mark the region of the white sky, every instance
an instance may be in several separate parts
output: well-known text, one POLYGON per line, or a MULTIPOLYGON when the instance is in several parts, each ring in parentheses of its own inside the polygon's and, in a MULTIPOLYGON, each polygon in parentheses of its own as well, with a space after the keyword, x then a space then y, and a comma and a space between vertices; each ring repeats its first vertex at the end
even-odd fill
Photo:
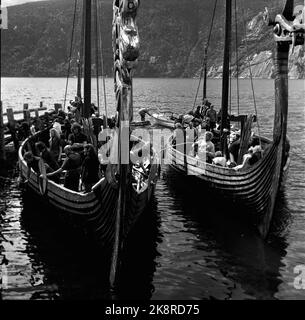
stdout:
POLYGON ((2 7, 3 5, 4 7, 7 6, 16 5, 28 2, 41 1, 43 0, 1 0, 2 7))

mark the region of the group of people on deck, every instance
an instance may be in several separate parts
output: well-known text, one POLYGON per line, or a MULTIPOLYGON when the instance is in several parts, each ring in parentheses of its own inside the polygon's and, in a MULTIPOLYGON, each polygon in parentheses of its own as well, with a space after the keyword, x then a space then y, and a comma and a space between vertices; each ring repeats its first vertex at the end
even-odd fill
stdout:
POLYGON ((230 159, 229 160, 232 166, 236 170, 246 169, 253 165, 261 159, 263 155, 263 150, 261 144, 260 138, 256 136, 252 133, 250 140, 248 144, 248 150, 243 156, 240 164, 236 165, 238 158, 240 150, 241 143, 240 130, 232 130, 232 131, 229 137, 229 149, 228 147, 230 159))
MULTIPOLYGON (((75 121, 74 113, 66 113, 60 110, 51 123, 45 124, 46 127, 50 127, 49 133, 49 137, 44 137, 42 141, 37 141, 24 155, 24 160, 26 161, 28 168, 27 181, 30 177, 31 168, 38 173, 40 172, 39 167, 39 160, 42 159, 46 169, 46 173, 47 178, 57 183, 60 183, 62 174, 64 171, 64 187, 77 192, 81 191, 90 192, 92 188, 99 180, 102 174, 96 150, 86 134, 83 133, 83 129, 79 123, 75 121)), ((36 130, 32 127, 31 134, 35 134, 36 130)))
MULTIPOLYGON (((262 158, 263 152, 260 139, 252 132, 250 140, 248 142, 248 151, 243 155, 241 161, 239 158, 241 143, 241 132, 232 125, 230 127, 230 133, 227 138, 227 143, 228 147, 226 152, 222 152, 220 146, 220 139, 221 113, 216 111, 211 103, 206 98, 203 102, 202 106, 198 106, 195 112, 191 111, 186 114, 179 117, 175 124, 175 129, 181 129, 185 132, 186 145, 190 147, 186 149, 187 154, 205 162, 219 166, 224 167, 234 168, 234 170, 245 170, 262 158), (203 129, 205 130, 205 134, 201 134, 203 129)), ((173 139, 174 145, 176 142, 176 130, 175 130, 173 139)))
MULTIPOLYGON (((79 106, 81 102, 77 99, 75 102, 70 101, 70 106, 67 113, 61 110, 54 116, 49 116, 45 123, 38 126, 33 122, 31 126, 23 138, 26 138, 39 132, 39 141, 29 140, 28 145, 30 146, 23 156, 28 168, 27 177, 27 182, 30 178, 32 170, 41 175, 40 165, 43 164, 46 172, 46 178, 57 183, 63 183, 64 187, 77 192, 90 192, 95 185, 106 175, 106 171, 109 160, 107 157, 111 147, 106 143, 115 135, 116 117, 106 118, 100 118, 96 113, 95 107, 91 109, 91 118, 92 130, 87 130, 85 135, 84 129, 77 120, 79 115, 79 106), (104 128, 107 128, 105 141, 98 141, 99 135, 104 128), (97 154, 96 150, 104 144, 107 154, 105 158, 102 153, 97 154), (47 133, 47 137, 40 133, 47 133), (49 130, 40 131, 44 128, 49 130)), ((144 178, 148 177, 151 160, 153 153, 151 143, 144 143, 140 138, 130 143, 131 150, 130 155, 131 159, 134 159, 134 169, 141 173, 144 178), (138 156, 141 152, 144 153, 143 157, 138 156)))

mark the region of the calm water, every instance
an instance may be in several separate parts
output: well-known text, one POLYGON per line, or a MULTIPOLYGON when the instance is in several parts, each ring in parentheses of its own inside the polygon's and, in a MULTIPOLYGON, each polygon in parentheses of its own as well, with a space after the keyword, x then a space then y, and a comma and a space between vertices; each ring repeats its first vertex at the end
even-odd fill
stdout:
MULTIPOLYGON (((150 207, 130 237, 123 262, 123 270, 119 293, 120 298, 174 299, 305 299, 305 290, 298 290, 293 287, 295 265, 305 265, 305 136, 304 81, 290 81, 290 94, 289 133, 292 159, 289 176, 284 192, 279 196, 270 235, 266 241, 262 241, 245 226, 230 218, 230 213, 219 205, 219 201, 206 198, 188 186, 187 181, 164 166, 150 207)), ((2 268, 7 280, 1 294, 3 299, 56 299, 103 298, 107 293, 105 274, 102 254, 79 234, 57 218, 54 212, 46 213, 38 203, 32 203, 23 199, 16 185, 17 176, 10 179, 0 179, 0 249, 2 268)), ((135 79, 134 84, 135 110, 144 107, 173 108, 177 113, 192 109, 198 81, 191 79, 135 79)), ((2 99, 5 107, 10 106, 21 109, 23 102, 37 107, 40 101, 51 108, 54 102, 63 103, 65 79, 42 79, 4 78, 2 82, 2 99)), ((260 130, 265 135, 270 135, 273 123, 273 80, 260 80, 254 82, 260 130)), ((254 112, 250 82, 244 79, 241 83, 241 111, 254 112)), ((220 104, 221 80, 211 80, 209 84, 209 96, 218 110, 220 104)), ((113 111, 114 100, 112 79, 107 79, 106 87, 107 91, 108 112, 113 111)), ((72 99, 75 86, 75 78, 70 83, 68 99, 72 99)), ((232 106, 236 101, 233 84, 232 91, 232 106)))

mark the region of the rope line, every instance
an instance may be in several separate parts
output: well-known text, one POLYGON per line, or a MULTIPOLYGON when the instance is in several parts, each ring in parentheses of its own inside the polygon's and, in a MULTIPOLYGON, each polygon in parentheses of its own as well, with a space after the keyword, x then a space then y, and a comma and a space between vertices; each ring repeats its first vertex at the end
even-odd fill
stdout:
POLYGON ((205 48, 205 52, 201 65, 201 69, 199 81, 195 97, 193 105, 193 111, 195 108, 197 99, 201 83, 202 77, 204 71, 204 67, 206 63, 207 59, 207 54, 209 46, 211 35, 213 27, 217 4, 217 0, 215 0, 213 12, 210 28, 206 46, 205 48))
POLYGON ((67 75, 66 82, 65 93, 64 98, 63 109, 65 110, 67 94, 69 79, 70 72, 71 68, 71 61, 72 57, 73 45, 74 33, 76 16, 77 6, 77 0, 75 0, 74 3, 74 12, 73 17, 72 30, 70 47, 69 58, 67 75))
POLYGON ((80 47, 79 54, 78 76, 77 80, 78 82, 77 86, 79 89, 78 95, 80 99, 82 97, 81 90, 82 85, 83 67, 84 53, 84 49, 85 29, 85 10, 83 6, 84 2, 80 7, 80 16, 81 22, 80 24, 81 28, 80 33, 81 35, 80 40, 80 44, 79 49, 80 47))
POLYGON ((291 151, 290 149, 289 153, 294 154, 292 155, 296 156, 303 161, 305 161, 305 156, 301 155, 294 151, 291 151))
MULTIPOLYGON (((101 71, 103 87, 103 92, 104 102, 105 112, 106 120, 108 117, 107 103, 106 92, 105 75, 104 70, 104 66, 103 47, 102 33, 101 30, 100 25, 98 25, 98 30, 99 40, 99 50, 101 54, 101 71)), ((101 25, 102 22, 102 10, 100 2, 99 1, 97 10, 99 14, 99 19, 101 25)))
POLYGON ((232 75, 231 64, 230 62, 230 66, 229 70, 230 74, 229 81, 229 112, 231 116, 232 106, 232 75))
POLYGON ((234 1, 235 17, 235 34, 236 42, 235 40, 236 50, 236 70, 237 88, 237 100, 238 116, 240 112, 240 108, 239 91, 239 63, 238 44, 237 24, 237 0, 234 1))
POLYGON ((83 4, 81 8, 82 17, 81 24, 81 32, 80 49, 80 63, 79 68, 80 66, 80 72, 79 70, 80 78, 77 80, 80 81, 80 88, 81 86, 81 81, 83 74, 83 69, 84 51, 84 47, 85 23, 85 16, 84 1, 83 4))
POLYGON ((244 24, 245 41, 245 45, 247 57, 246 61, 247 60, 249 71, 251 86, 252 93, 254 106, 256 116, 256 120, 258 131, 258 133, 260 145, 261 146, 260 126, 259 124, 257 108, 256 99, 254 89, 253 79, 251 65, 249 55, 249 51, 247 39, 247 34, 245 18, 245 11, 243 6, 241 6, 242 10, 242 16, 244 21, 243 26, 244 24))
POLYGON ((98 116, 100 116, 100 103, 99 84, 99 59, 98 55, 99 43, 98 24, 98 5, 97 0, 94 0, 95 12, 94 16, 95 22, 94 20, 95 26, 95 56, 96 74, 96 78, 97 96, 97 102, 98 112, 98 116))

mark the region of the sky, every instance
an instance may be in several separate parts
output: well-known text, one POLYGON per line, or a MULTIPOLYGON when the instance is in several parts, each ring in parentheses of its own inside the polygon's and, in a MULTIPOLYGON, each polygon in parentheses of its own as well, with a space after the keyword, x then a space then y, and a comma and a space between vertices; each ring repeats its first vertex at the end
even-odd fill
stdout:
POLYGON ((7 6, 16 5, 28 2, 43 1, 41 0, 2 0, 1 2, 2 6, 5 6, 3 7, 7 6))

